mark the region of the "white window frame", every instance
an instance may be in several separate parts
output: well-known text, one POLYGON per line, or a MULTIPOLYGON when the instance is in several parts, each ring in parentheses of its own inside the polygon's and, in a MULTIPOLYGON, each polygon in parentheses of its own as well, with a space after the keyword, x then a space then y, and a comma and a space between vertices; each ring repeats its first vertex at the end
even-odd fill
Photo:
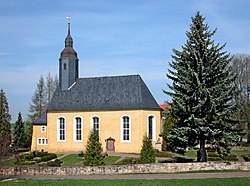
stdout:
POLYGON ((82 142, 83 140, 83 121, 82 117, 78 116, 75 116, 73 120, 75 121, 73 121, 74 125, 73 130, 74 142, 82 142), (80 129, 81 140, 77 140, 77 129, 76 124, 77 126, 76 119, 79 118, 81 119, 81 131, 80 129))
POLYGON ((46 132, 46 126, 41 126, 41 132, 44 132, 42 133, 46 132))
POLYGON ((66 119, 66 118, 62 116, 59 116, 57 119, 57 142, 66 142, 66 132, 67 134, 66 127, 66 122, 67 124, 66 119), (63 118, 64 119, 65 129, 64 128, 65 132, 65 139, 64 140, 60 140, 60 118, 63 118))
POLYGON ((122 143, 131 143, 132 133, 131 135, 132 122, 131 117, 128 115, 123 115, 122 117, 121 115, 120 124, 120 138, 122 143), (125 140, 123 139, 124 135, 123 130, 124 130, 123 125, 123 119, 124 117, 128 117, 129 119, 129 140, 125 140))
POLYGON ((48 145, 48 138, 37 138, 37 145, 48 145))
POLYGON ((156 119, 155 115, 151 114, 147 116, 147 136, 149 136, 149 117, 153 117, 152 120, 152 141, 156 141, 156 119))
POLYGON ((100 138, 100 132, 101 124, 100 117, 96 115, 92 116, 91 119, 90 124, 91 122, 90 130, 92 131, 94 127, 94 118, 98 118, 99 122, 99 126, 98 133, 100 138))

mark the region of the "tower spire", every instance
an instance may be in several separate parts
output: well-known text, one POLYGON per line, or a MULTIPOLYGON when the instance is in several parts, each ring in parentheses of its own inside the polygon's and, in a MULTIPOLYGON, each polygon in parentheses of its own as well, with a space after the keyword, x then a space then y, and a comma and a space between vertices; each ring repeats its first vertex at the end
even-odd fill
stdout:
POLYGON ((61 53, 59 61, 59 85, 62 91, 63 90, 68 90, 69 87, 77 80, 79 72, 78 65, 79 67, 79 60, 78 60, 76 51, 73 48, 73 40, 70 34, 70 21, 71 17, 69 16, 65 17, 68 19, 67 26, 68 24, 68 31, 67 35, 65 39, 65 47, 61 53))
POLYGON ((71 16, 67 16, 66 18, 68 19, 68 35, 70 35, 70 22, 71 16))

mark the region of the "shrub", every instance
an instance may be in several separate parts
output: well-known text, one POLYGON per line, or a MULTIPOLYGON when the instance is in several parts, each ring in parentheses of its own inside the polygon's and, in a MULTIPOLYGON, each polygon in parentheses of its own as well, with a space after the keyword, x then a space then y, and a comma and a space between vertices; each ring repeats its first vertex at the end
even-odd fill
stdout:
POLYGON ((209 157, 219 157, 219 155, 214 151, 208 151, 207 153, 209 157))
POLYGON ((20 162, 19 165, 32 165, 36 163, 35 161, 22 161, 24 162, 20 162))
POLYGON ((48 152, 40 151, 42 152, 37 152, 36 155, 37 157, 41 157, 49 155, 48 154, 48 152))
POLYGON ((46 166, 51 167, 60 167, 63 162, 61 160, 57 159, 56 160, 47 162, 46 166))
POLYGON ((207 161, 220 161, 223 160, 219 157, 207 157, 207 161))
POLYGON ((154 151, 155 152, 152 145, 152 141, 150 137, 146 135, 144 135, 143 139, 142 146, 140 154, 140 163, 144 164, 149 163, 155 163, 155 155, 154 151))
POLYGON ((224 160, 229 161, 238 161, 238 159, 236 155, 229 155, 231 156, 226 156, 225 155, 224 160))
POLYGON ((41 161, 45 162, 53 159, 57 158, 57 155, 53 153, 49 153, 48 155, 41 157, 41 161))
POLYGON ((33 160, 37 162, 37 163, 41 162, 41 157, 34 157, 33 160))
POLYGON ((250 156, 242 156, 242 157, 246 162, 250 161, 250 156))
POLYGON ((80 157, 84 157, 84 154, 82 150, 78 155, 80 157))
POLYGON ((118 165, 124 165, 135 164, 139 162, 139 159, 137 158, 130 158, 126 157, 126 158, 122 160, 115 164, 118 165))
POLYGON ((159 152, 158 150, 156 151, 155 149, 155 157, 165 157, 172 158, 173 156, 172 152, 166 152, 168 151, 159 152))
POLYGON ((34 154, 32 153, 25 155, 22 157, 27 160, 30 160, 34 158, 34 154))
POLYGON ((103 149, 102 148, 102 144, 100 143, 99 136, 98 132, 94 129, 90 132, 90 133, 88 138, 85 155, 84 156, 84 165, 87 166, 96 166, 103 165, 104 163, 104 158, 102 153, 103 149))

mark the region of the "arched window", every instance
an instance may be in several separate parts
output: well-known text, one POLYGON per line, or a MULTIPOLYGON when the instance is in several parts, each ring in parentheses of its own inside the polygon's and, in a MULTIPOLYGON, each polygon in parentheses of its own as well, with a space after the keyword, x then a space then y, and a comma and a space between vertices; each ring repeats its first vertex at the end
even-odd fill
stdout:
POLYGON ((92 118, 92 129, 95 129, 98 133, 99 135, 100 133, 100 124, 99 117, 95 117, 97 116, 93 117, 92 118))
POLYGON ((66 141, 66 123, 64 118, 63 117, 59 117, 61 118, 58 118, 58 128, 57 126, 58 132, 58 141, 66 141))
POLYGON ((122 140, 120 141, 126 142, 130 142, 131 140, 131 130, 130 117, 128 116, 123 116, 121 122, 121 138, 122 140))
POLYGON ((63 69, 66 70, 67 68, 67 64, 65 62, 63 65, 63 69))
POLYGON ((82 141, 82 136, 83 132, 82 127, 83 129, 82 124, 82 119, 80 117, 76 117, 74 123, 74 141, 82 141))
POLYGON ((155 129, 156 131, 155 126, 156 128, 155 123, 155 117, 153 115, 149 115, 151 116, 148 116, 148 121, 147 132, 148 136, 153 140, 151 141, 155 141, 156 140, 155 129))

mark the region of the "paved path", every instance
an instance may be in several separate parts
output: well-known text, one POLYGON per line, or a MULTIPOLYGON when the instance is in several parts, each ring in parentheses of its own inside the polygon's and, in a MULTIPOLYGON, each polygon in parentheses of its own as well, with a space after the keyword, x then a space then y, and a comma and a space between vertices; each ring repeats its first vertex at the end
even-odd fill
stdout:
POLYGON ((30 176, 26 175, 12 176, 5 177, 5 179, 26 179, 47 180, 52 180, 69 179, 73 179, 94 180, 104 180, 102 179, 108 180, 112 180, 116 179, 117 180, 132 179, 137 179, 150 180, 155 179, 159 180, 166 179, 195 179, 216 178, 249 178, 250 181, 250 172, 227 172, 225 173, 193 173, 173 174, 136 174, 106 175, 83 175, 69 176, 71 175, 65 176, 50 176, 42 175, 30 176))

